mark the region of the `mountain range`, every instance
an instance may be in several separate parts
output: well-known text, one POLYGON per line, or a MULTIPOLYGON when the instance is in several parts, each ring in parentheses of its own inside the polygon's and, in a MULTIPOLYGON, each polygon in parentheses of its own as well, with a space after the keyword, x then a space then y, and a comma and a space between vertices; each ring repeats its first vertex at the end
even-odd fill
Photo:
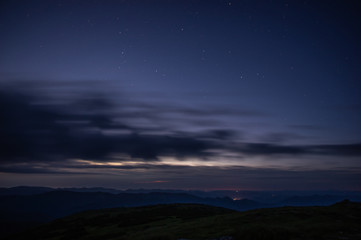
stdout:
POLYGON ((224 208, 239 211, 243 211, 261 208, 268 208, 286 206, 324 206, 333 204, 342 200, 347 199, 354 201, 361 201, 361 192, 322 192, 318 194, 314 192, 292 192, 294 191, 270 192, 234 191, 214 191, 210 192, 196 191, 170 190, 148 190, 144 189, 130 190, 120 190, 105 188, 64 188, 58 189, 42 187, 23 187, 5 188, 0 188, 0 235, 4 235, 38 225, 82 211, 124 207, 133 207, 163 204, 174 204, 178 203, 195 204, 200 204, 224 208))

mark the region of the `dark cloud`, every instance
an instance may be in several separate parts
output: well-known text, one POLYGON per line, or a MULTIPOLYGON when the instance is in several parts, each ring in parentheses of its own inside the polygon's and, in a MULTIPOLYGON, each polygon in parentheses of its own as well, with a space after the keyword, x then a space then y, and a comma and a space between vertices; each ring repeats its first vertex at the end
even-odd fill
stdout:
MULTIPOLYGON (((152 130, 133 127, 128 124, 115 120, 110 110, 111 106, 106 99, 90 98, 75 105, 53 104, 35 104, 37 99, 32 96, 16 93, 10 91, 6 92, 2 91, 0 95, 0 113, 2 117, 0 121, 1 145, 3 149, 0 153, 0 160, 5 161, 26 161, 53 160, 71 158, 78 158, 102 160, 107 159, 109 154, 116 153, 123 153, 135 158, 140 158, 148 160, 155 160, 161 155, 170 155, 182 158, 188 156, 195 156, 199 157, 206 156, 205 150, 212 148, 213 143, 188 136, 184 134, 154 135, 144 134, 143 130, 152 130), (119 131, 126 132, 120 135, 119 131), (104 133, 105 129, 109 133, 104 133), (107 134, 113 132, 115 134, 107 134)), ((123 112, 124 117, 134 118, 133 114, 128 116, 123 112)), ((226 133, 221 133, 223 139, 226 133)), ((212 132, 212 136, 217 136, 212 132)))
POLYGON ((308 154, 311 155, 323 155, 346 156, 361 156, 361 143, 350 144, 328 145, 281 145, 266 143, 243 143, 231 149, 243 154, 256 155, 266 155, 279 154, 302 155, 308 154))
MULTIPOLYGON (((91 170, 101 169, 125 170, 148 169, 154 169, 154 165, 145 164, 133 165, 116 166, 106 165, 73 165, 75 164, 67 165, 57 165, 57 164, 46 166, 41 166, 36 163, 32 165, 10 165, 0 166, 0 172, 9 173, 33 174, 102 174, 93 171, 91 172, 82 170, 86 170, 93 169, 91 170)), ((159 168, 162 169, 170 168, 170 166, 164 166, 159 168)), ((107 172, 110 174, 112 172, 107 172)))
MULTIPOLYGON (((273 155, 277 154, 296 155, 303 155, 307 154, 316 155, 361 156, 361 144, 319 145, 287 145, 275 144, 274 138, 289 137, 293 134, 283 133, 272 135, 271 143, 250 143, 245 140, 243 142, 239 131, 223 128, 195 132, 177 131, 173 129, 161 128, 162 123, 168 118, 163 118, 156 127, 150 125, 136 126, 140 118, 155 122, 154 116, 164 108, 163 106, 156 107, 150 104, 134 104, 115 106, 115 102, 101 95, 83 95, 77 99, 65 99, 68 101, 53 101, 38 95, 36 91, 26 94, 8 88, 0 91, 0 143, 1 147, 0 158, 1 162, 34 162, 38 161, 49 162, 63 161, 76 158, 101 161, 123 161, 118 158, 114 159, 111 155, 122 154, 132 158, 137 158, 147 161, 157 161, 160 156, 172 156, 181 159, 189 157, 194 157, 205 160, 212 156, 217 156, 217 150, 239 153, 240 157, 247 155, 273 155)), ((180 107, 179 112, 187 114, 202 114, 206 111, 189 112, 180 107)), ((172 112, 177 112, 175 107, 172 112)))
POLYGON ((261 138, 262 142, 280 143, 285 143, 290 141, 294 141, 295 139, 299 140, 300 139, 304 139, 308 138, 303 135, 289 132, 276 132, 272 133, 268 133, 262 136, 261 138))
MULTIPOLYGON (((0 166, 0 172, 7 173, 27 174, 71 174, 69 173, 71 172, 58 169, 48 168, 40 168, 37 166, 21 166, 14 165, 10 166, 0 166)), ((75 172, 78 174, 84 174, 81 172, 75 172)))
POLYGON ((361 143, 356 143, 354 144, 341 144, 335 145, 337 144, 329 145, 320 145, 304 147, 307 148, 309 153, 325 155, 347 156, 361 156, 361 143))
POLYGON ((264 143, 243 143, 234 149, 235 150, 239 152, 239 153, 251 155, 261 155, 280 154, 304 154, 305 152, 303 148, 294 146, 284 146, 272 144, 264 143))
POLYGON ((260 111, 245 109, 226 109, 218 107, 212 107, 208 109, 186 108, 182 109, 182 113, 187 115, 196 116, 205 116, 224 115, 228 115, 226 116, 232 115, 244 117, 263 117, 268 116, 268 114, 264 112, 260 111))
POLYGON ((152 170, 156 169, 161 170, 170 170, 177 171, 186 168, 185 166, 159 165, 150 164, 144 163, 133 165, 113 165, 81 164, 73 162, 69 162, 69 161, 63 164, 59 163, 53 163, 45 165, 41 162, 33 162, 30 164, 10 164, 0 165, 0 172, 7 173, 32 174, 80 174, 84 175, 89 174, 104 174, 101 170, 106 170, 108 174, 115 174, 111 171, 124 170, 152 170))
POLYGON ((231 139, 238 138, 238 140, 241 136, 241 135, 238 130, 237 132, 229 129, 217 129, 215 130, 210 130, 198 133, 195 137, 198 138, 202 138, 218 140, 227 140, 227 141, 231 139))

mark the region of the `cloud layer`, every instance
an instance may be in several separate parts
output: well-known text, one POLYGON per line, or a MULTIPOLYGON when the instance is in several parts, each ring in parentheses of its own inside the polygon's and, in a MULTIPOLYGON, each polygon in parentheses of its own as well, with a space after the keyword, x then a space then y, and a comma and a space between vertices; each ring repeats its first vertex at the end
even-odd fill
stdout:
POLYGON ((259 141, 250 141, 247 137, 247 130, 237 129, 207 120, 239 116, 253 118, 268 118, 267 114, 255 113, 258 111, 246 110, 217 109, 212 113, 212 108, 204 109, 191 108, 169 103, 159 104, 130 101, 126 96, 121 96, 122 101, 118 102, 111 96, 106 97, 102 94, 88 93, 70 97, 61 90, 54 91, 53 97, 46 96, 35 88, 25 91, 7 87, 0 90, 0 142, 0 173, 8 175, 4 180, 17 182, 17 176, 33 176, 26 181, 34 182, 46 175, 50 181, 66 182, 65 178, 74 178, 81 182, 89 184, 97 178, 100 185, 114 186, 107 179, 119 179, 130 187, 142 187, 145 182, 160 183, 169 188, 195 187, 208 188, 234 185, 255 188, 262 188, 262 181, 265 188, 265 179, 271 184, 280 184, 277 188, 291 188, 291 184, 300 184, 299 188, 307 185, 299 183, 302 178, 318 182, 315 186, 326 184, 323 179, 337 173, 340 184, 355 186, 360 166, 358 159, 361 155, 361 143, 303 145, 287 144, 287 139, 299 135, 285 132, 273 134, 267 138, 261 137, 259 141), (326 165, 337 157, 339 158, 337 167, 321 167, 324 160, 326 165), (199 129, 199 121, 203 128, 199 129))
MULTIPOLYGON (((191 127, 183 126, 183 132, 169 127, 161 128, 161 124, 167 120, 166 116, 168 107, 139 103, 130 104, 125 107, 117 107, 111 99, 92 95, 77 99, 61 99, 57 101, 41 97, 34 92, 25 94, 7 89, 0 91, 0 100, 1 122, 0 127, 2 151, 0 153, 1 162, 59 161, 63 161, 67 159, 84 159, 102 161, 113 161, 112 155, 120 154, 132 159, 141 159, 147 161, 157 161, 160 156, 169 156, 181 159, 192 157, 205 160, 209 157, 214 157, 220 152, 230 152, 241 156, 276 155, 290 155, 294 156, 308 154, 313 155, 356 156, 361 156, 361 144, 357 143, 350 144, 318 145, 288 145, 271 142, 248 142, 242 139, 238 129, 217 128, 208 130, 190 131, 191 127), (139 122, 144 122, 140 126, 139 122)), ((186 119, 201 116, 205 118, 211 114, 211 109, 201 110, 193 110, 175 107, 171 110, 186 119)), ((176 124, 190 124, 182 120, 172 122, 176 124)), ((230 110, 224 109, 222 113, 235 114, 230 110)), ((214 114, 220 114, 216 109, 214 114)), ((118 157, 116 161, 122 161, 118 157)), ((169 121, 175 120, 170 117, 169 121)))

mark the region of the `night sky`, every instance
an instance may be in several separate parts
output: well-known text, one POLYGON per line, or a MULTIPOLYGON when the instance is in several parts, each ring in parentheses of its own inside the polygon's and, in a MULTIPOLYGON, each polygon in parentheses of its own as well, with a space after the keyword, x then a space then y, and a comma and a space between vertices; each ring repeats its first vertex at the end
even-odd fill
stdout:
POLYGON ((59 187, 102 186, 122 189, 131 188, 277 190, 361 190, 361 8, 357 1, 271 1, 180 0, 66 1, 59 0, 27 1, 13 0, 0 3, 0 186, 33 185, 59 187))

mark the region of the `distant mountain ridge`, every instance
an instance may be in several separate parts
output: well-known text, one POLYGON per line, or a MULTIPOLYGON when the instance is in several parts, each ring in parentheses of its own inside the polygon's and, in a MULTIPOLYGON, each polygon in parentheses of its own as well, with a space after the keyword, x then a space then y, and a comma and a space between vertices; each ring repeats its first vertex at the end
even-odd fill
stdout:
POLYGON ((197 191, 142 189, 118 190, 114 189, 97 187, 98 188, 61 188, 33 187, 22 186, 11 188, 0 188, 0 234, 2 230, 7 231, 13 228, 18 228, 21 224, 25 227, 42 223, 82 211, 107 208, 130 207, 163 204, 188 203, 191 204, 204 204, 212 206, 228 208, 234 210, 243 211, 252 209, 285 206, 304 206, 317 205, 321 206, 333 204, 344 199, 349 199, 355 201, 361 201, 361 193, 356 192, 336 193, 340 195, 330 195, 334 192, 327 192, 323 195, 314 193, 307 195, 307 192, 263 192, 241 191, 213 191, 209 192, 197 191))
POLYGON ((285 190, 281 191, 261 191, 239 190, 240 191, 232 190, 215 190, 211 191, 167 189, 132 189, 122 190, 110 188, 98 187, 83 187, 61 188, 57 188, 30 186, 17 186, 19 187, 0 188, 0 196, 13 195, 31 195, 54 191, 90 192, 102 192, 115 194, 124 193, 150 193, 154 192, 173 193, 185 193, 200 197, 206 198, 229 197, 233 199, 248 199, 260 202, 275 204, 281 203, 283 202, 287 204, 288 201, 295 201, 296 198, 313 197, 318 198, 322 204, 322 197, 327 196, 327 198, 334 197, 335 202, 340 201, 337 199, 349 199, 355 201, 361 201, 361 191, 336 191, 332 190, 326 191, 289 191, 285 190))
POLYGON ((228 197, 220 198, 203 198, 189 194, 183 193, 161 193, 157 192, 145 193, 122 193, 114 194, 102 192, 78 192, 57 190, 33 195, 12 195, 0 196, 0 220, 29 220, 46 221, 65 216, 80 211, 95 209, 121 207, 129 207, 150 205, 176 203, 197 203, 225 207, 230 209, 245 210, 258 207, 259 203, 249 200, 243 205, 244 200, 240 201, 234 201, 228 197))

